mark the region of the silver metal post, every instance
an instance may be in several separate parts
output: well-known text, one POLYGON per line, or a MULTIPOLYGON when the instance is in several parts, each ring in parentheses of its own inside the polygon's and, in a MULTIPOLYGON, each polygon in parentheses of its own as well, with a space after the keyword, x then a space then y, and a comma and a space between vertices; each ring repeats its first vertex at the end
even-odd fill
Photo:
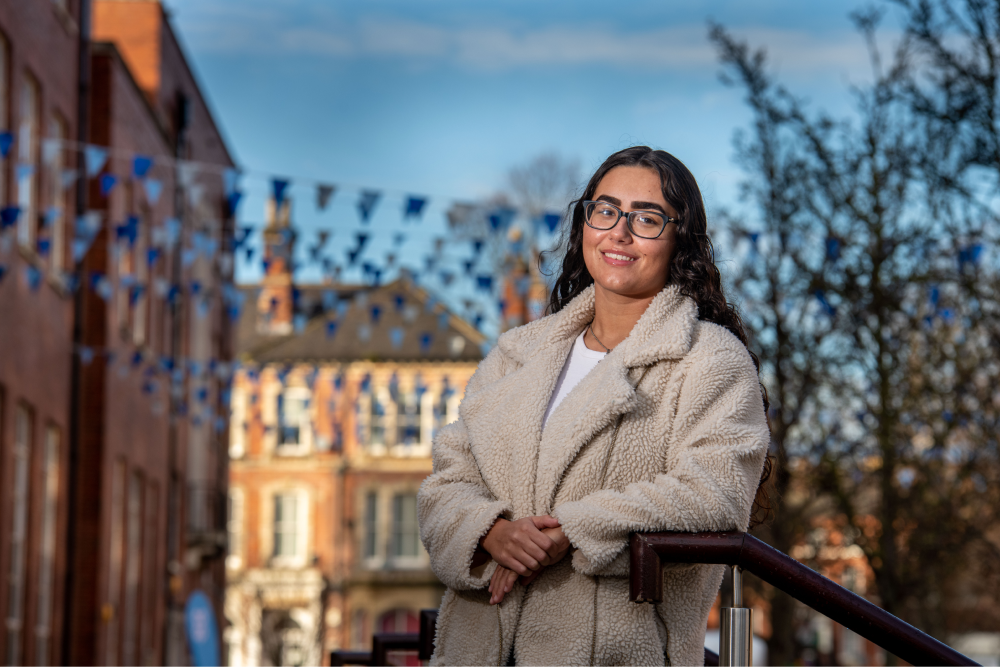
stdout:
POLYGON ((742 607, 742 579, 740 570, 738 566, 732 565, 733 607, 725 607, 720 610, 720 650, 719 657, 721 666, 734 667, 749 667, 752 663, 752 609, 742 607))

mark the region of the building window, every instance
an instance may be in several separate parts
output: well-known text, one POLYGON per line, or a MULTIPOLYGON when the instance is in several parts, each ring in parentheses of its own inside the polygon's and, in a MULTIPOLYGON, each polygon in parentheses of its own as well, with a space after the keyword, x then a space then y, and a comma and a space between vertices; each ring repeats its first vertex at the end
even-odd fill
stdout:
POLYGON ((279 454, 303 454, 308 453, 312 439, 312 433, 310 413, 310 401, 311 395, 308 389, 304 387, 288 387, 277 398, 278 435, 277 448, 279 454))
MULTIPOLYGON (((8 71, 8 43, 4 35, 0 33, 0 130, 7 131, 11 129, 8 120, 7 114, 9 99, 9 92, 7 75, 8 71)), ((0 206, 7 206, 7 190, 6 165, 9 160, 0 160, 0 206)))
POLYGON ((273 545, 272 554, 274 564, 279 566, 300 567, 305 565, 306 559, 308 516, 307 495, 301 492, 291 491, 274 495, 273 512, 273 545))
POLYGON ((231 412, 230 423, 229 456, 235 459, 241 458, 245 455, 247 419, 247 394, 241 385, 235 385, 231 392, 230 408, 231 412))
POLYGON ((46 225, 49 240, 50 266, 53 271, 64 270, 67 250, 65 221, 66 217, 66 193, 62 183, 62 173, 65 167, 65 152, 63 148, 68 137, 67 123, 60 115, 54 114, 49 118, 48 136, 54 147, 49 154, 45 155, 48 189, 47 209, 45 213, 46 225))
POLYGON ((8 577, 6 627, 6 664, 13 665, 22 664, 21 653, 21 641, 24 612, 24 584, 28 512, 32 431, 32 414, 26 406, 19 404, 15 417, 15 428, 11 532, 8 577))
POLYGON ((140 600, 141 569, 143 536, 142 519, 143 479, 139 474, 135 473, 130 476, 126 508, 126 535, 125 584, 122 616, 123 630, 122 665, 138 665, 138 643, 140 600))
POLYGON ((114 463, 111 477, 110 530, 110 539, 107 595, 106 599, 105 648, 105 664, 110 665, 118 664, 118 650, 120 638, 120 621, 121 611, 120 606, 121 592, 122 567, 124 556, 124 525, 125 465, 123 461, 119 460, 114 463))
POLYGON ((421 441, 421 398, 416 390, 400 393, 396 402, 397 410, 397 435, 396 444, 406 446, 411 446, 419 445, 421 441))
POLYGON ((379 618, 378 624, 379 632, 386 633, 419 633, 419 618, 415 611, 404 609, 393 609, 382 614, 379 618))
POLYGON ((375 446, 384 446, 386 443, 386 429, 388 421, 387 411, 388 397, 383 389, 379 389, 371 391, 370 402, 369 435, 369 444, 375 446))
POLYGON ((243 490, 231 487, 228 498, 227 530, 228 538, 228 553, 226 563, 229 568, 238 569, 242 566, 243 534, 244 499, 243 490))
POLYGON ((140 644, 142 655, 139 664, 154 664, 157 648, 155 621, 162 594, 160 568, 158 564, 158 538, 160 522, 158 484, 147 479, 144 502, 145 543, 143 547, 143 591, 141 600, 143 609, 140 644))
POLYGON ((46 428, 43 468, 40 478, 44 484, 41 533, 41 545, 39 563, 37 599, 37 616, 35 626, 35 664, 45 665, 50 664, 49 651, 51 635, 52 608, 53 602, 53 584, 56 548, 58 511, 60 488, 59 482, 60 470, 60 431, 52 424, 46 428))
POLYGON ((17 172, 18 204, 20 211, 18 230, 18 239, 21 244, 34 250, 37 222, 37 216, 35 208, 37 181, 37 159, 38 151, 40 94, 39 85, 29 73, 25 72, 21 92, 18 137, 18 159, 17 172))
POLYGON ((366 559, 370 559, 376 557, 377 553, 377 535, 378 529, 377 518, 377 505, 378 497, 376 492, 370 491, 365 496, 364 519, 363 550, 363 554, 366 559))
POLYGON ((415 494, 396 494, 393 499, 393 519, 392 524, 391 555, 395 558, 414 558, 420 555, 419 531, 417 521, 417 502, 415 494))

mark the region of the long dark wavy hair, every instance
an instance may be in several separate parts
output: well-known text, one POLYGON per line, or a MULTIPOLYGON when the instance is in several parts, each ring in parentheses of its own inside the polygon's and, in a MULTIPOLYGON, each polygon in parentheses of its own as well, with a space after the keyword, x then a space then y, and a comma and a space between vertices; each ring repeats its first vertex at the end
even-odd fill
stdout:
MULTIPOLYGON (((697 304, 699 319, 715 323, 732 332, 747 348, 759 375, 760 365, 758 357, 749 347, 749 337, 737 308, 726 299, 722 286, 721 275, 714 261, 714 248, 707 231, 707 217, 701 193, 694 177, 684 164, 671 154, 644 146, 636 146, 619 151, 608 157, 592 176, 580 198, 570 203, 571 219, 561 271, 552 291, 547 311, 557 313, 594 282, 584 261, 583 242, 585 218, 583 201, 593 200, 599 183, 610 170, 622 166, 636 166, 651 169, 659 174, 664 198, 678 214, 676 244, 669 271, 668 285, 677 285, 682 295, 692 298, 697 304)), ((764 522, 772 510, 767 483, 772 473, 773 457, 767 455, 751 514, 751 528, 764 522)), ((760 385, 765 415, 769 408, 766 388, 760 385)))

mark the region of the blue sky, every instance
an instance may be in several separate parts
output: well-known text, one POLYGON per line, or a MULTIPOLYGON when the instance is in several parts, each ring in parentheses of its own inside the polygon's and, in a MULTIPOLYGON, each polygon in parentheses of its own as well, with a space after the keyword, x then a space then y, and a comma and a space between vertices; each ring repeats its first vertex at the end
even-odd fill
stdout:
MULTIPOLYGON (((343 188, 328 211, 318 215, 312 202, 309 180, 387 190, 374 226, 387 229, 398 222, 398 195, 423 192, 432 196, 425 235, 439 233, 433 225, 450 200, 483 198, 504 187, 507 169, 549 150, 580 161, 585 177, 611 152, 640 142, 672 152, 688 165, 701 184, 710 212, 721 207, 736 209, 740 171, 733 162, 732 133, 749 121, 738 92, 719 83, 717 57, 707 38, 707 20, 716 20, 755 45, 766 46, 776 71, 793 90, 825 108, 846 109, 848 85, 867 79, 868 56, 847 15, 862 3, 790 0, 678 2, 564 2, 415 0, 164 0, 239 164, 250 172, 293 177, 294 218, 303 229, 325 224, 349 234, 358 227, 355 189, 343 188)), ((247 221, 260 221, 266 180, 249 176, 241 216, 247 221)), ((242 265, 240 276, 254 278, 253 267, 242 265)))

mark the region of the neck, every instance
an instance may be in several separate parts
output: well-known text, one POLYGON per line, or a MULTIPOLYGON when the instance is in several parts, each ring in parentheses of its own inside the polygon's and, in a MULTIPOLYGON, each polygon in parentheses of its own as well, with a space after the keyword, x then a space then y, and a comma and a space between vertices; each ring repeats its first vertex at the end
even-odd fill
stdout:
MULTIPOLYGON (((595 310, 594 319, 591 325, 592 331, 603 344, 612 349, 626 338, 656 295, 656 293, 646 296, 637 297, 625 296, 611 292, 595 284, 595 310)), ((593 345, 585 338, 585 342, 589 347, 603 351, 603 348, 593 345)))

